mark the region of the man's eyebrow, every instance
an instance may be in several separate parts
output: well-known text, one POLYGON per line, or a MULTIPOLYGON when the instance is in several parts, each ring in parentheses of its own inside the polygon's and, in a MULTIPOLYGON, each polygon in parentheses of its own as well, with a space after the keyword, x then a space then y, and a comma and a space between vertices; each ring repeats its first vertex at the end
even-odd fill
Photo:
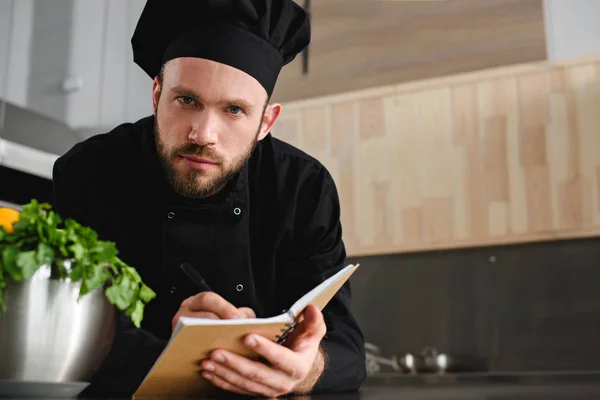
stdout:
POLYGON ((201 98, 194 92, 193 91, 186 88, 179 86, 177 86, 171 89, 171 90, 180 95, 190 97, 197 101, 197 100, 201 98))
POLYGON ((234 98, 230 99, 226 99, 221 101, 222 104, 230 106, 236 106, 241 108, 245 110, 251 110, 252 106, 249 102, 242 98, 234 98))

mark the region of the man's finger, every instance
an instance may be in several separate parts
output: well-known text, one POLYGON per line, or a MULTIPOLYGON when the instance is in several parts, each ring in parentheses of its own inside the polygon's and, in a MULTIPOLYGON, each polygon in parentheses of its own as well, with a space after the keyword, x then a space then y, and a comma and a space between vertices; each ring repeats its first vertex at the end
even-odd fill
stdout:
POLYGON ((322 313, 315 305, 310 305, 303 311, 303 320, 299 322, 292 333, 287 339, 285 345, 295 352, 302 352, 314 350, 320 343, 326 333, 327 329, 322 313))
POLYGON ((309 304, 304 310, 303 315, 304 334, 311 336, 320 340, 323 338, 326 333, 327 329, 322 312, 313 304, 309 304))
POLYGON ((217 350, 211 353, 211 361, 205 360, 203 366, 210 362, 218 367, 221 366, 235 372, 239 375, 251 381, 259 383, 280 393, 286 393, 294 387, 289 377, 281 371, 270 367, 260 362, 252 360, 234 353, 222 350, 217 350))
POLYGON ((256 314, 255 313, 251 308, 245 307, 240 307, 239 309, 238 307, 238 312, 241 314, 242 318, 247 318, 251 319, 252 318, 256 318, 256 314))
POLYGON ((219 295, 213 292, 202 292, 189 299, 189 303, 187 305, 191 311, 197 311, 212 312, 222 319, 229 319, 240 318, 241 316, 238 309, 219 295))
POLYGON ((217 387, 226 391, 235 393, 246 396, 257 396, 257 394, 248 392, 238 388, 212 373, 208 372, 202 372, 202 376, 213 384, 217 387))
POLYGON ((180 309, 180 311, 173 317, 172 322, 172 329, 175 329, 176 326, 180 317, 184 316, 187 317, 203 318, 212 319, 221 319, 216 314, 209 312, 194 312, 188 311, 184 309, 180 309))
POLYGON ((209 371, 213 376, 215 378, 219 378, 226 384, 228 384, 237 389, 245 392, 257 394, 261 396, 272 397, 276 397, 284 393, 283 391, 265 385, 258 375, 252 378, 248 378, 222 364, 212 362, 205 360, 202 365, 205 371, 209 365, 211 367, 209 371))
POLYGON ((244 344, 263 357, 277 369, 281 370, 287 375, 295 379, 300 379, 304 376, 305 372, 298 363, 296 354, 291 350, 256 334, 250 334, 244 338, 244 344))
POLYGON ((220 319, 218 315, 212 312, 200 311, 196 311, 194 312, 187 312, 183 314, 179 315, 181 316, 198 318, 215 319, 220 319))

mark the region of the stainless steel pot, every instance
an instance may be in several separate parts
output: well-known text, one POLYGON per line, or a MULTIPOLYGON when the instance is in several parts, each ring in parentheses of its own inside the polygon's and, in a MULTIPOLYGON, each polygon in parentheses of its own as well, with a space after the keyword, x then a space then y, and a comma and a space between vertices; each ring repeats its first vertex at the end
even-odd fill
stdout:
POLYGON ((114 337, 115 327, 115 309, 106 299, 102 289, 97 289, 85 295, 78 301, 80 284, 64 280, 50 280, 49 268, 42 267, 31 279, 21 282, 9 282, 5 292, 5 310, 0 312, 0 380, 48 382, 57 383, 83 381, 88 380, 101 364, 110 349, 114 337))

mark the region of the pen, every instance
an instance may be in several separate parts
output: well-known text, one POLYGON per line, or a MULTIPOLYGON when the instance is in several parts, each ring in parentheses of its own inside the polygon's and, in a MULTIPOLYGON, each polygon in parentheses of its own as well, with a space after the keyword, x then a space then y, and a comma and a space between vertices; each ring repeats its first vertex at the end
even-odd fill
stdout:
POLYGON ((213 291, 202 276, 198 273, 196 269, 194 269, 192 265, 188 263, 183 263, 179 266, 187 276, 198 286, 204 291, 213 291))

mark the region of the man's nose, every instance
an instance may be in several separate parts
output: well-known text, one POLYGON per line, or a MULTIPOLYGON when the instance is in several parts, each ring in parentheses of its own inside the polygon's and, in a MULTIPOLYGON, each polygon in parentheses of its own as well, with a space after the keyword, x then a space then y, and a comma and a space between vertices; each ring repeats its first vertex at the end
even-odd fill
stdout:
POLYGON ((215 145, 218 140, 218 129, 219 123, 218 118, 209 111, 203 111, 193 122, 191 131, 188 137, 190 141, 194 142, 198 145, 203 146, 215 145))

